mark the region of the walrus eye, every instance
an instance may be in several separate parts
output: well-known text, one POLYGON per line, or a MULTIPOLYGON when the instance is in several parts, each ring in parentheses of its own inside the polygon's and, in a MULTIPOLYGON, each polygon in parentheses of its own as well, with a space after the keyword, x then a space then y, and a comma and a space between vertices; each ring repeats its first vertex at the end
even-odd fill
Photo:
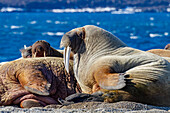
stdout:
POLYGON ((69 62, 71 50, 72 49, 68 46, 64 48, 64 56, 63 54, 64 58, 64 62, 65 68, 68 74, 69 72, 69 62))

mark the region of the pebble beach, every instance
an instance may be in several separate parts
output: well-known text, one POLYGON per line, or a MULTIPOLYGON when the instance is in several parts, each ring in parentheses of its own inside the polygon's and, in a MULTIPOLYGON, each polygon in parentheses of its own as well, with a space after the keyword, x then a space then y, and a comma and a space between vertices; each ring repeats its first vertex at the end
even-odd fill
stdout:
POLYGON ((59 105, 49 105, 44 107, 40 107, 24 108, 20 108, 16 106, 1 106, 0 109, 0 113, 47 113, 45 112, 52 113, 114 113, 112 112, 117 113, 169 113, 170 111, 170 107, 161 107, 144 104, 140 103, 124 101, 120 101, 120 102, 113 103, 95 102, 82 102, 69 105, 65 106, 59 105))

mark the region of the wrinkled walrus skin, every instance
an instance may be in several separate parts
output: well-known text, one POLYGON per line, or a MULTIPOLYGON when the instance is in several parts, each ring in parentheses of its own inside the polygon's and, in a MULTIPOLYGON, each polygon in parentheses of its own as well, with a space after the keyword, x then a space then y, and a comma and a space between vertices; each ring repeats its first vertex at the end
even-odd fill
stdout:
MULTIPOLYGON (((60 47, 64 47, 69 52, 70 48, 74 55, 74 73, 77 80, 81 88, 84 93, 88 93, 90 94, 100 90, 117 90, 116 96, 113 98, 117 101, 125 100, 129 100, 143 103, 161 106, 170 106, 170 63, 163 58, 157 55, 129 47, 115 36, 105 30, 95 26, 91 25, 86 26, 74 29, 68 32, 63 36, 61 40, 60 47)), ((64 54, 67 55, 68 53, 64 54)), ((67 58, 67 56, 64 57, 67 58)))
POLYGON ((58 104, 57 99, 60 98, 64 99, 66 97, 74 93, 76 93, 76 87, 77 84, 73 74, 72 64, 70 61, 70 70, 69 74, 66 72, 64 67, 63 60, 62 58, 48 57, 47 58, 43 57, 41 58, 31 58, 21 59, 13 61, 6 63, 1 66, 0 67, 0 105, 6 105, 19 104, 23 102, 28 101, 25 103, 31 102, 35 103, 38 101, 44 106, 48 104, 58 104))

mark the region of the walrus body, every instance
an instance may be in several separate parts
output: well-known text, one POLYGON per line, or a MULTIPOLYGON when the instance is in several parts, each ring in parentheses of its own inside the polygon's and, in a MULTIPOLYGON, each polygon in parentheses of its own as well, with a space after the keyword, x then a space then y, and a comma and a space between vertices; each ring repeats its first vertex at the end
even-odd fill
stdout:
POLYGON ((60 98, 64 99, 66 97, 71 94, 75 93, 77 89, 76 81, 73 74, 72 64, 70 61, 70 74, 68 74, 65 70, 62 58, 57 58, 51 57, 43 58, 29 58, 12 61, 7 63, 0 66, 0 105, 4 105, 19 104, 21 103, 20 107, 29 107, 29 103, 35 107, 33 104, 34 103, 44 106, 48 104, 58 104, 57 99, 60 98))
POLYGON ((169 63, 170 61, 170 50, 162 49, 153 49, 146 51, 157 55, 162 57, 168 61, 169 63))
POLYGON ((170 50, 160 49, 153 49, 146 51, 148 52, 159 55, 159 56, 164 57, 170 57, 170 50))
POLYGON ((129 47, 116 37, 110 33, 98 27, 89 25, 83 27, 74 29, 66 33, 62 38, 61 43, 61 47, 65 47, 69 50, 69 47, 74 54, 74 73, 77 80, 81 88, 84 93, 88 93, 90 94, 103 89, 110 90, 114 90, 118 89, 118 93, 115 93, 115 95, 118 95, 113 98, 117 101, 124 100, 128 100, 146 103, 149 104, 163 106, 170 106, 170 63, 161 57, 151 53, 139 50, 129 47), (125 79, 125 77, 129 77, 125 79))

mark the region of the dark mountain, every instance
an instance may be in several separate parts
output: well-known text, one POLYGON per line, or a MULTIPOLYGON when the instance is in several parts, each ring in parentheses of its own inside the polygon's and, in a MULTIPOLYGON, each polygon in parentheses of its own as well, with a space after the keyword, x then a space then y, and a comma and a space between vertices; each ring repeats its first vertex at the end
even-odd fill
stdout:
POLYGON ((102 7, 114 7, 118 9, 122 8, 131 7, 135 7, 140 8, 144 11, 155 11, 157 12, 166 11, 167 8, 170 7, 170 0, 0 0, 0 8, 3 7, 17 7, 29 9, 56 9, 73 8, 84 8, 91 7, 89 8, 102 7))

